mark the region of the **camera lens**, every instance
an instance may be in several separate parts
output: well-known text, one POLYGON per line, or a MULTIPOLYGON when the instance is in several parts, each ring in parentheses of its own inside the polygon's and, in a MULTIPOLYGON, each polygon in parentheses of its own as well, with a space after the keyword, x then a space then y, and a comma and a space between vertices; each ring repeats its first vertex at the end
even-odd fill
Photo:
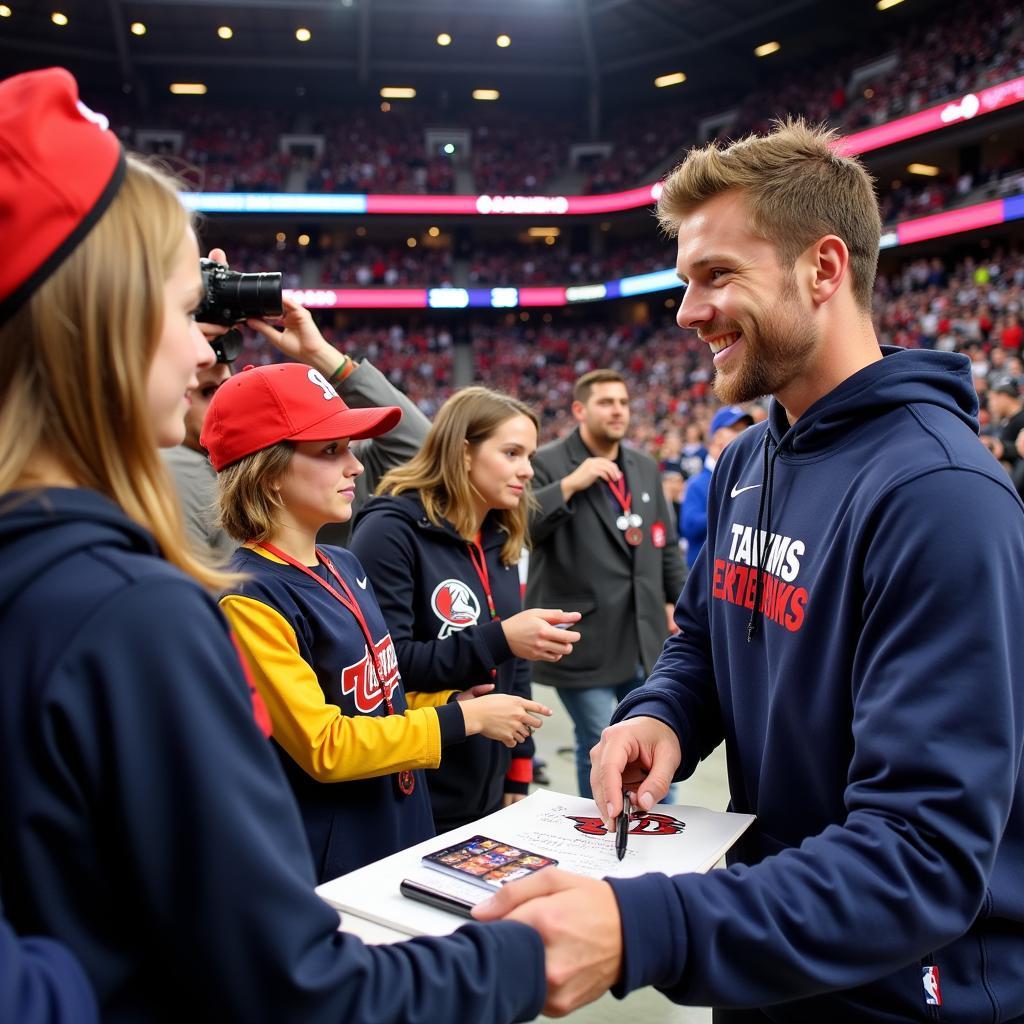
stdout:
POLYGON ((239 274, 236 286, 236 296, 231 303, 232 307, 239 310, 242 318, 262 318, 268 316, 279 316, 282 312, 282 301, 281 290, 282 274, 274 272, 239 274))

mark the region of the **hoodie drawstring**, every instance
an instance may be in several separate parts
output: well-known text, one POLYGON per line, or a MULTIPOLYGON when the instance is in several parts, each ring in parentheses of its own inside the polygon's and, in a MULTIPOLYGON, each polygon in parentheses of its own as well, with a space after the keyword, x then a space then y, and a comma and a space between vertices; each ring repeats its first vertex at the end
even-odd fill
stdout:
POLYGON ((763 591, 763 570, 762 565, 765 546, 765 538, 771 536, 771 510, 775 460, 778 456, 779 449, 772 439, 770 430, 765 430, 762 484, 755 531, 755 570, 757 574, 752 608, 747 631, 747 643, 751 642, 757 630, 758 624, 763 617, 761 602, 763 591), (774 447, 774 451, 770 453, 770 447, 774 447), (762 522, 765 528, 762 532, 762 522))

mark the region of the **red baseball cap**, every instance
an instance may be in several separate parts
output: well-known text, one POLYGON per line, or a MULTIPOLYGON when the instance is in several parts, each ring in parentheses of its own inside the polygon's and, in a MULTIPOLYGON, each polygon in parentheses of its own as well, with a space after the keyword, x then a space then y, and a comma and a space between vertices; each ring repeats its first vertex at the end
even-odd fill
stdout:
POLYGON ((207 450, 213 467, 218 471, 248 455, 283 441, 327 441, 340 438, 360 439, 377 436, 394 428, 402 418, 399 407, 350 409, 320 372, 303 364, 283 363, 255 368, 250 366, 226 381, 215 393, 205 416, 200 442, 207 450))
POLYGON ((0 82, 0 252, 0 323, 9 318, 73 251, 106 210, 123 182, 126 165, 122 146, 105 119, 80 102, 76 80, 63 68, 50 68, 17 75, 0 82))

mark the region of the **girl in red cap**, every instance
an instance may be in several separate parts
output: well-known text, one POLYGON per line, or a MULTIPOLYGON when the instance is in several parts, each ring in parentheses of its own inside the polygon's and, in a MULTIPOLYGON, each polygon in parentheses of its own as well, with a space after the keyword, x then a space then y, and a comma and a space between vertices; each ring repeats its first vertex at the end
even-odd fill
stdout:
MULTIPOLYGON (((532 409, 511 397, 480 386, 461 389, 441 407, 419 453, 410 462, 387 473, 377 489, 381 495, 365 506, 356 521, 351 548, 377 584, 382 608, 395 642, 400 670, 426 690, 493 681, 500 692, 531 696, 528 659, 554 661, 569 653, 580 634, 567 627, 579 620, 579 613, 537 608, 522 610, 517 566, 526 540, 538 422, 532 409)), ((428 775, 435 824, 440 832, 471 822, 525 796, 532 776, 533 739, 526 735, 512 752, 482 736, 470 739, 428 775)))
POLYGON ((490 694, 491 681, 454 676, 426 693, 405 692, 393 642, 375 594, 373 582, 351 551, 316 545, 317 532, 327 523, 348 521, 361 465, 350 449, 350 441, 382 434, 398 423, 398 408, 349 409, 320 372, 296 363, 246 369, 223 385, 211 401, 201 439, 218 474, 221 524, 242 545, 230 566, 245 579, 220 600, 272 718, 274 745, 300 805, 319 880, 328 880, 434 835, 430 801, 421 768, 436 768, 451 748, 477 736, 509 748, 525 740, 549 710, 521 694, 490 694))
POLYGON ((15 929, 62 940, 84 966, 107 1024, 164 1020, 410 1022, 530 1020, 540 1011, 545 991, 543 947, 535 930, 519 924, 468 925, 449 937, 373 948, 338 930, 338 915, 314 895, 315 874, 297 807, 271 748, 253 718, 253 700, 226 622, 208 593, 232 581, 202 566, 191 553, 157 446, 181 443, 188 392, 214 355, 190 316, 202 296, 197 243, 172 182, 125 155, 101 119, 80 105, 72 76, 53 68, 0 82, 0 404, 0 645, 4 662, 0 701, 0 880, 4 910, 15 929))

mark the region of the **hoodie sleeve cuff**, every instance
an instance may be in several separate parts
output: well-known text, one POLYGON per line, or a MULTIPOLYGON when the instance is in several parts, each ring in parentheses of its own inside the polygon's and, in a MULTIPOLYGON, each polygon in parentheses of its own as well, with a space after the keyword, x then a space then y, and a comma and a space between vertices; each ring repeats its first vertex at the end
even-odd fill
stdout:
POLYGON ((665 988, 670 987, 683 975, 687 954, 685 920, 678 894, 669 878, 661 874, 650 874, 626 879, 606 878, 616 897, 620 915, 623 943, 622 973, 619 982, 610 990, 618 999, 637 989, 649 985, 665 988))
POLYGON ((492 669, 514 657, 509 646, 500 620, 492 620, 477 627, 475 631, 474 644, 482 661, 488 669, 492 669))
POLYGON ((460 703, 451 699, 449 702, 436 708, 440 732, 440 742, 442 747, 462 742, 466 739, 465 720, 460 703))

